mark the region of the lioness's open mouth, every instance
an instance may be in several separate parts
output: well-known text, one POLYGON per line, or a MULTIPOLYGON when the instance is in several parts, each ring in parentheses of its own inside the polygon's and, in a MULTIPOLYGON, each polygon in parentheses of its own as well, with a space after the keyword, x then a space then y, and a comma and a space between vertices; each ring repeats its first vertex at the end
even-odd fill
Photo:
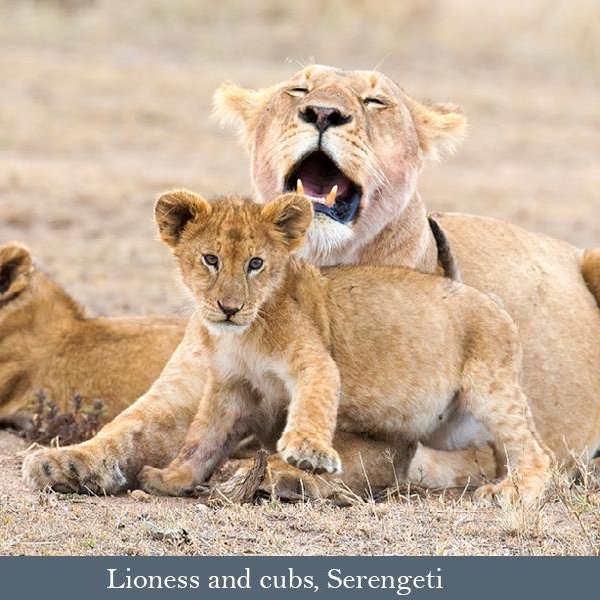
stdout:
POLYGON ((341 223, 349 223, 355 219, 359 208, 362 192, 361 187, 346 176, 327 154, 322 151, 315 151, 306 156, 294 166, 285 180, 284 191, 287 192, 297 190, 302 191, 312 199, 315 212, 322 213, 341 223))

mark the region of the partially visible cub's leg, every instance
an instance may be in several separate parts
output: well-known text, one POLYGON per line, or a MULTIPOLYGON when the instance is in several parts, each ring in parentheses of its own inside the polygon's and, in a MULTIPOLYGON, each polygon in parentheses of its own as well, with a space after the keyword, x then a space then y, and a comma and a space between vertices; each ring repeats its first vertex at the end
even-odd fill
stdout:
MULTIPOLYGON (((408 481, 433 489, 442 489, 455 487, 476 486, 499 477, 503 469, 497 464, 495 448, 488 444, 482 447, 448 451, 435 449, 419 444, 413 460, 410 465, 408 476, 408 481)), ((504 452, 501 460, 505 462, 504 452)))
POLYGON ((159 495, 182 496, 193 494, 197 485, 205 481, 238 444, 250 431, 253 414, 256 410, 256 402, 250 389, 237 382, 220 384, 212 383, 208 385, 195 417, 191 424, 182 448, 169 465, 161 469, 145 465, 137 477, 142 487, 148 492, 159 495))

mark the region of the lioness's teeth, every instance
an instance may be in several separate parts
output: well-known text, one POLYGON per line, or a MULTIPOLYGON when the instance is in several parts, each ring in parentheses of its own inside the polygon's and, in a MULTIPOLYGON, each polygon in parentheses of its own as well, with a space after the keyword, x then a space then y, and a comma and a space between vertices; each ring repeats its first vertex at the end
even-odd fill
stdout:
POLYGON ((324 202, 327 206, 332 207, 335 202, 337 194, 338 186, 334 185, 331 190, 327 196, 324 200, 324 202))
POLYGON ((297 181, 297 187, 296 189, 297 193, 305 195, 303 194, 305 194, 304 190, 303 185, 300 178, 298 178, 297 181))

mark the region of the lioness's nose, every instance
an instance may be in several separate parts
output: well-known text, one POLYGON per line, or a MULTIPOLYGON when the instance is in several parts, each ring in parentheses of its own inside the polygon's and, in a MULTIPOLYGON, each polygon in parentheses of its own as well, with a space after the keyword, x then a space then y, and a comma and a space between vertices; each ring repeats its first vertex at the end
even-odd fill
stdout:
POLYGON ((222 312, 228 317, 234 316, 236 314, 242 309, 244 305, 235 306, 225 305, 218 301, 217 303, 222 312))
POLYGON ((299 111, 299 118, 308 123, 314 124, 317 130, 321 133, 325 132, 329 127, 342 125, 348 123, 352 120, 352 116, 344 114, 337 108, 330 107, 309 105, 299 111))

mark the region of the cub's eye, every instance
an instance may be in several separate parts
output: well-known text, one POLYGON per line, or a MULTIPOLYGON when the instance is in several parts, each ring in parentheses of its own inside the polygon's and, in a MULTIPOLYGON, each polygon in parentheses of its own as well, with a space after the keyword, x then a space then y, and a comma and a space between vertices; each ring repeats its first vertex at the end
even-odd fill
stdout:
POLYGON ((202 257, 203 263, 207 266, 211 268, 218 269, 219 261, 218 257, 212 254, 204 254, 202 257))
POLYGON ((262 268, 262 267, 264 263, 263 259, 262 259, 258 257, 254 257, 248 262, 247 269, 248 272, 255 271, 257 271, 262 268))
POLYGON ((363 99, 363 102, 365 106, 381 107, 386 107, 387 103, 383 100, 379 98, 373 97, 368 97, 363 99))
POLYGON ((287 94, 294 97, 300 97, 304 96, 308 93, 308 89, 304 87, 295 87, 291 88, 288 88, 286 91, 287 94))

